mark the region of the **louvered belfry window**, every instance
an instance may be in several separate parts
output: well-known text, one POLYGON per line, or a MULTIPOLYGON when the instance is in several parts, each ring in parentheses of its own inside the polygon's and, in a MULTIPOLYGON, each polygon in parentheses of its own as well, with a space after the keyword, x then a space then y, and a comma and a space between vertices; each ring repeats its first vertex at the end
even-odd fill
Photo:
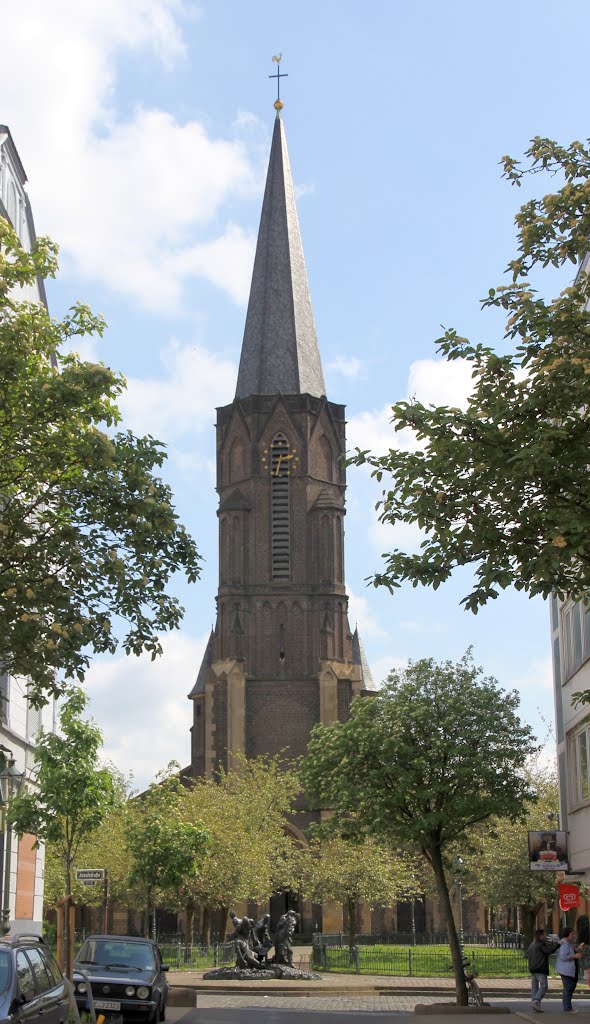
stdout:
POLYGON ((290 525, 289 504, 290 492, 289 479, 291 471, 292 456, 289 443, 284 435, 278 433, 271 443, 270 452, 271 494, 271 558, 273 579, 288 579, 290 575, 290 525))

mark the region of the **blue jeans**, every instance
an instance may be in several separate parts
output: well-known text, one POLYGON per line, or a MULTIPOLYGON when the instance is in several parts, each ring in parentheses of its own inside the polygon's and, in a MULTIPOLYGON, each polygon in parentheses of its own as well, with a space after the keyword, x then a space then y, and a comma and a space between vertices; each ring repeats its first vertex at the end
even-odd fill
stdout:
POLYGON ((562 1002, 562 1009, 566 1012, 570 1012, 572 1009, 572 996, 577 985, 577 977, 573 976, 561 975, 563 987, 562 1002))
POLYGON ((548 978, 545 973, 531 973, 531 999, 533 1003, 540 1003, 547 991, 548 985, 548 978))

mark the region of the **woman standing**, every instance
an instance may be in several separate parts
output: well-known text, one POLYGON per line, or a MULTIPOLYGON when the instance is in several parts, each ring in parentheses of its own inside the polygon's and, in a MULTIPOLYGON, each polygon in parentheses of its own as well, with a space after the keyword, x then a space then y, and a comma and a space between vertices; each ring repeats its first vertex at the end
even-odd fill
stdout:
POLYGON ((556 970, 561 976, 563 988, 562 1007, 564 1012, 577 1012, 572 1006, 571 1000, 577 984, 578 976, 578 962, 583 954, 577 951, 575 946, 573 928, 565 927, 562 934, 562 940, 557 953, 556 964, 556 970))

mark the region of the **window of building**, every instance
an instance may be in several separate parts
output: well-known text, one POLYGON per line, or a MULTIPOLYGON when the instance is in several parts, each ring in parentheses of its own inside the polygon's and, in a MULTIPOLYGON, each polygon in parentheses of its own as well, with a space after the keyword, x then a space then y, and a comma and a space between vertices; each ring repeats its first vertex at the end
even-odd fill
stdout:
POLYGON ((27 701, 27 710, 26 733, 28 740, 34 742, 41 728, 41 709, 32 706, 28 698, 27 701))
POLYGON ((9 678, 8 673, 0 672, 0 722, 8 725, 9 717, 9 678))
POLYGON ((292 456, 289 443, 284 435, 277 434, 270 445, 271 499, 271 566, 273 579, 288 579, 290 575, 290 478, 292 456))
POLYGON ((8 216, 15 230, 17 229, 17 225, 16 221, 17 217, 17 196, 15 187, 13 181, 8 181, 7 202, 7 208, 8 216))
POLYGON ((590 791, 589 780, 590 776, 589 763, 590 741, 590 724, 585 724, 583 728, 569 738, 568 749, 570 777, 570 788, 571 804, 575 805, 590 799, 590 791))
POLYGON ((590 607, 580 603, 567 605, 562 611, 562 633, 563 639, 562 680, 563 684, 579 669, 583 662, 590 658, 590 607))

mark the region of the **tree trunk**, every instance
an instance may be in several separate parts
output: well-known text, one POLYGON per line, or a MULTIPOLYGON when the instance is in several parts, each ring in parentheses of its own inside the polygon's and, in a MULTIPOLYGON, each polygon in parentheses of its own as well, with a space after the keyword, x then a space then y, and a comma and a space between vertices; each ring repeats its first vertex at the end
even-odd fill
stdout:
POLYGON ((220 920, 219 925, 219 942, 222 943, 225 941, 227 919, 229 910, 227 906, 222 905, 220 908, 220 912, 219 916, 220 920))
POLYGON ((73 964, 71 958, 72 940, 70 924, 70 907, 72 899, 71 893, 72 889, 72 858, 69 849, 65 856, 66 894, 66 900, 63 907, 64 919, 63 929, 64 941, 64 974, 71 982, 73 975, 73 964))
POLYGON ((539 904, 535 909, 525 905, 521 905, 520 909, 520 913, 522 924, 522 928, 524 935, 524 949, 527 949, 530 944, 534 939, 534 934, 536 927, 536 919, 538 911, 540 908, 539 904))
POLYGON ((205 904, 203 907, 200 938, 201 945, 209 945, 209 933, 211 913, 209 905, 205 904))
POLYGON ((455 981, 457 1006, 468 1006, 468 996, 463 967, 463 952, 460 945, 453 914, 447 882, 445 875, 440 845, 433 839, 429 851, 435 879, 439 901, 447 920, 448 935, 455 981))
POLYGON ((186 946, 191 947, 193 943, 193 935, 195 923, 195 902, 193 898, 189 897, 186 904, 186 946))
POLYGON ((151 886, 147 886, 145 922, 144 927, 145 937, 148 938, 150 937, 151 906, 151 886))
POLYGON ((347 898, 348 916, 348 937, 349 949, 353 949, 356 944, 357 924, 357 907, 356 900, 351 897, 347 898))

